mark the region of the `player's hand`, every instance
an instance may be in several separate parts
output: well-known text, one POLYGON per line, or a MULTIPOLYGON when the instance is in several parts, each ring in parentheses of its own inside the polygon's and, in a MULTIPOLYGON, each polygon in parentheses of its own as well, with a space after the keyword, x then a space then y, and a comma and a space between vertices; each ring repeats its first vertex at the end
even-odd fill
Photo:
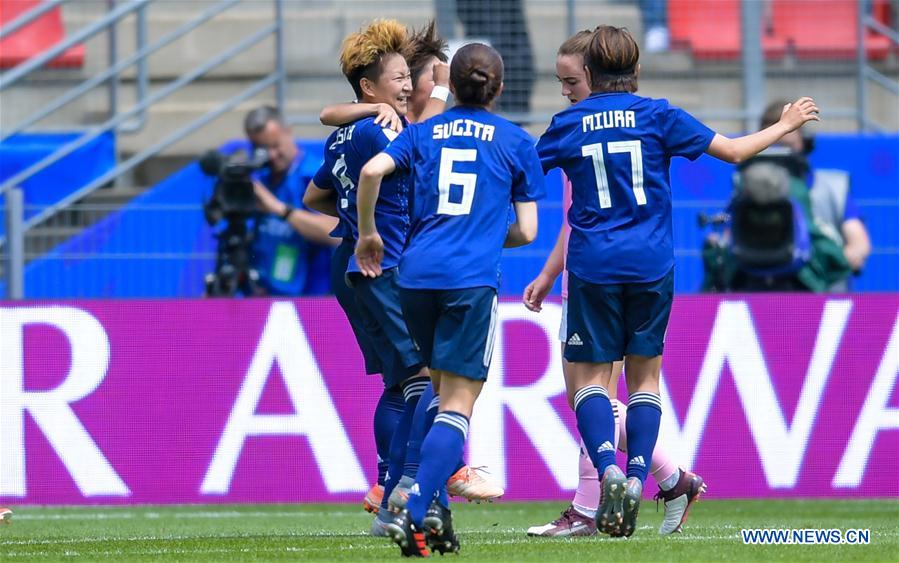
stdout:
POLYGON ((383 127, 389 128, 397 132, 397 133, 402 132, 403 128, 402 120, 391 106, 385 103, 377 103, 377 110, 378 112, 374 120, 374 123, 383 127))
POLYGON ((523 295, 522 300, 526 308, 535 312, 540 312, 542 309, 542 303, 551 290, 555 280, 542 272, 525 288, 523 295))
POLYGON ((383 242, 379 234, 376 232, 369 235, 360 235, 356 245, 355 252, 356 260, 361 272, 364 276, 373 278, 381 275, 382 271, 381 264, 383 260, 383 242))
POLYGON ((786 104, 783 108, 780 123, 786 126, 789 132, 796 130, 808 121, 820 121, 819 113, 819 109, 812 98, 808 97, 802 97, 791 103, 786 104))
POLYGON ((449 87, 450 68, 448 64, 437 60, 433 66, 433 81, 435 85, 440 86, 449 87))
POLYGON ((277 215, 282 215, 286 208, 285 204, 282 202, 263 185, 257 181, 253 182, 254 191, 259 207, 264 212, 277 215))

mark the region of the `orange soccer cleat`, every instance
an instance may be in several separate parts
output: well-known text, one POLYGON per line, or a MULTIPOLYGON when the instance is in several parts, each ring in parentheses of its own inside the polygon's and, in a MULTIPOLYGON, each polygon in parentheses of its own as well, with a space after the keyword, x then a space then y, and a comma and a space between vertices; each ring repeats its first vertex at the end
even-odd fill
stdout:
POLYGON ((384 487, 378 484, 374 484, 365 496, 362 504, 365 511, 370 513, 377 514, 379 511, 380 505, 383 499, 384 491, 384 487))
POLYGON ((466 465, 453 474, 447 482, 447 490, 450 495, 458 497, 462 497, 470 501, 478 502, 485 501, 492 501, 504 495, 504 489, 482 478, 477 471, 482 471, 482 468, 472 468, 466 465))

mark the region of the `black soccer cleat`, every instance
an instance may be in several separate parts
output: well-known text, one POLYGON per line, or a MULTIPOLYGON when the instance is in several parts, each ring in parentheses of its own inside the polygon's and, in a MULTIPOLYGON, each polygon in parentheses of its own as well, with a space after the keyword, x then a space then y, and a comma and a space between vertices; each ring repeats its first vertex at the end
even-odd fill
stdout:
POLYGON ((612 534, 625 537, 629 537, 635 532, 636 528, 638 515, 642 497, 643 487, 642 483, 637 477, 631 477, 627 481, 624 493, 622 521, 618 534, 612 534))
POLYGON ((603 474, 601 482, 601 493, 600 504, 597 511, 596 520, 598 530, 613 537, 622 536, 625 488, 627 483, 627 478, 617 465, 610 465, 603 474))
POLYGON ((430 549, 434 552, 438 552, 442 555, 449 553, 458 553, 460 549, 460 543, 453 530, 451 511, 435 500, 430 506, 423 521, 423 526, 426 532, 426 541, 430 549))
POLYGON ((385 527, 388 535, 401 549, 401 554, 405 557, 430 557, 431 554, 426 544, 425 535, 423 531, 418 529, 413 522, 407 510, 404 509, 389 523, 385 527))

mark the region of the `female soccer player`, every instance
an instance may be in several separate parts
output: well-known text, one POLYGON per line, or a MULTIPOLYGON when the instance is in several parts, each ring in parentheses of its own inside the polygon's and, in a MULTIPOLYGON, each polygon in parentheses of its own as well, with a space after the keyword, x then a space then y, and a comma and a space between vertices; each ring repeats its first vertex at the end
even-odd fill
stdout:
MULTIPOLYGON (((657 497, 665 502, 665 516, 658 533, 665 535, 680 530, 687 517, 689 507, 706 490, 702 477, 678 467, 658 443, 653 451, 650 471, 661 488, 657 497)), ((547 524, 529 528, 527 533, 532 536, 555 537, 589 536, 596 535, 595 517, 600 497, 598 474, 589 457, 582 440, 579 458, 579 483, 572 503, 557 519, 547 524)), ((564 215, 563 223, 553 249, 538 277, 525 288, 522 300, 528 309, 538 312, 560 273, 563 277, 562 283, 563 311, 559 337, 564 355, 566 335, 568 273, 564 269, 570 228, 564 215)), ((593 34, 589 29, 573 35, 560 46, 557 55, 556 68, 562 94, 572 105, 589 97, 591 93, 584 68, 584 57, 593 34)), ((627 444, 625 429, 627 408, 616 399, 611 400, 615 422, 615 447, 626 454, 627 444)), ((616 360, 613 364, 608 390, 610 398, 617 397, 617 386, 624 363, 616 360)), ((571 185, 567 177, 563 175, 564 211, 567 212, 571 204, 571 185)), ((569 379, 570 364, 563 359, 563 374, 569 379)))
POLYGON ((758 153, 807 121, 817 120, 817 107, 810 98, 802 98, 785 108, 779 123, 757 133, 729 140, 666 101, 636 96, 639 49, 627 30, 601 25, 594 32, 585 56, 585 70, 593 95, 556 115, 536 146, 545 172, 560 166, 572 183, 572 206, 568 214, 571 231, 568 256, 569 290, 565 359, 571 362, 568 393, 587 452, 602 478, 602 500, 596 517, 599 528, 606 534, 629 537, 635 529, 642 491, 657 436, 661 414, 659 379, 663 341, 673 298, 673 249, 668 165, 673 155, 695 159, 704 152, 728 162, 739 162, 758 153), (612 374, 612 363, 626 357, 629 397, 627 427, 628 458, 627 477, 615 463, 614 418, 607 390, 612 374))
MULTIPOLYGON (((446 55, 447 43, 437 33, 433 21, 409 36, 404 53, 409 68, 413 87, 405 119, 401 119, 390 104, 361 102, 332 105, 323 109, 320 117, 323 124, 337 126, 374 116, 374 123, 388 127, 398 132, 402 131, 402 122, 417 123, 444 111, 449 92, 449 68, 446 55)), ((393 455, 389 454, 390 444, 381 453, 383 440, 378 441, 379 458, 386 461, 379 462, 379 479, 366 496, 363 506, 370 512, 378 512, 380 505, 394 510, 401 509, 405 504, 408 490, 414 482, 420 459, 420 445, 438 410, 433 388, 429 385, 421 397, 411 427, 402 467, 398 469, 395 464, 390 469, 390 475, 401 475, 398 483, 389 494, 389 498, 383 498, 387 456, 396 461, 400 449, 393 455)), ((486 480, 460 460, 459 468, 449 479, 447 485, 449 494, 463 497, 471 501, 488 501, 502 496, 505 492, 502 488, 486 480)), ((342 281, 348 262, 347 246, 341 245, 332 262, 343 262, 339 276, 331 281, 338 295, 350 291, 342 281)), ((376 420, 385 420, 379 413, 393 413, 395 401, 381 401, 376 411, 376 420)))
MULTIPOLYGON (((423 121, 444 111, 449 92, 449 74, 448 59, 446 54, 447 44, 437 33, 435 24, 432 20, 426 26, 409 36, 404 54, 409 68, 413 87, 404 120, 413 123, 423 121)), ((366 117, 375 117, 374 123, 389 127, 398 132, 402 131, 404 121, 390 104, 368 103, 359 100, 354 103, 344 103, 326 106, 320 114, 320 120, 323 124, 337 127, 366 117)))
POLYGON ((450 83, 458 105, 443 114, 407 128, 386 150, 364 166, 359 187, 359 240, 355 253, 363 274, 376 279, 384 273, 385 248, 375 216, 382 179, 397 172, 415 171, 415 206, 411 235, 399 265, 403 308, 411 332, 431 373, 432 381, 440 396, 439 412, 423 444, 421 464, 407 504, 387 530, 405 555, 428 555, 425 541, 440 552, 458 550, 448 507, 434 501, 435 493, 451 474, 463 450, 473 406, 486 378, 491 358, 495 325, 500 256, 503 246, 521 246, 534 240, 537 228, 535 200, 544 196, 543 177, 531 137, 518 127, 488 111, 502 89, 503 61, 495 50, 483 44, 469 44, 458 51, 451 64, 450 83), (509 207, 514 204, 517 220, 509 226, 509 207))
MULTIPOLYGON (((398 174, 385 183, 379 197, 378 222, 382 229, 386 248, 385 275, 375 279, 363 277, 351 254, 346 269, 342 274, 353 288, 350 296, 339 301, 349 316, 357 312, 380 360, 386 390, 385 395, 398 388, 402 391, 404 403, 401 417, 392 430, 378 423, 382 408, 376 409, 376 438, 380 459, 389 458, 393 471, 388 472, 381 499, 367 498, 369 505, 382 504, 401 475, 405 449, 416 405, 429 381, 426 368, 410 336, 402 315, 395 269, 406 240, 409 223, 410 179, 408 175, 398 174)), ((353 244, 356 238, 356 188, 361 167, 373 156, 385 148, 398 133, 375 123, 372 117, 364 117, 338 128, 326 141, 325 161, 307 188, 304 200, 309 206, 324 212, 337 212, 341 218, 342 235, 353 244)), ((410 74, 404 55, 407 47, 406 27, 394 20, 379 20, 344 40, 341 56, 341 66, 358 99, 370 104, 388 104, 400 117, 406 114, 412 90, 410 74)), ((377 519, 372 526, 373 534, 380 532, 377 519)), ((378 516, 386 520, 389 516, 384 512, 378 516)), ((338 279, 336 286, 340 287, 343 280, 338 279)))

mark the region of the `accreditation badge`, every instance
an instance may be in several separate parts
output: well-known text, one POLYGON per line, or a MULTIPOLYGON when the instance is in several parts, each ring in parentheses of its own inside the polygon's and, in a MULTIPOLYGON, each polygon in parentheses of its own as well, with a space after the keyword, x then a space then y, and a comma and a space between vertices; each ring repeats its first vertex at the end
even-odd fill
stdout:
POLYGON ((287 282, 291 280, 296 270, 299 253, 298 248, 288 245, 282 244, 277 247, 271 275, 272 279, 282 282, 287 282))

